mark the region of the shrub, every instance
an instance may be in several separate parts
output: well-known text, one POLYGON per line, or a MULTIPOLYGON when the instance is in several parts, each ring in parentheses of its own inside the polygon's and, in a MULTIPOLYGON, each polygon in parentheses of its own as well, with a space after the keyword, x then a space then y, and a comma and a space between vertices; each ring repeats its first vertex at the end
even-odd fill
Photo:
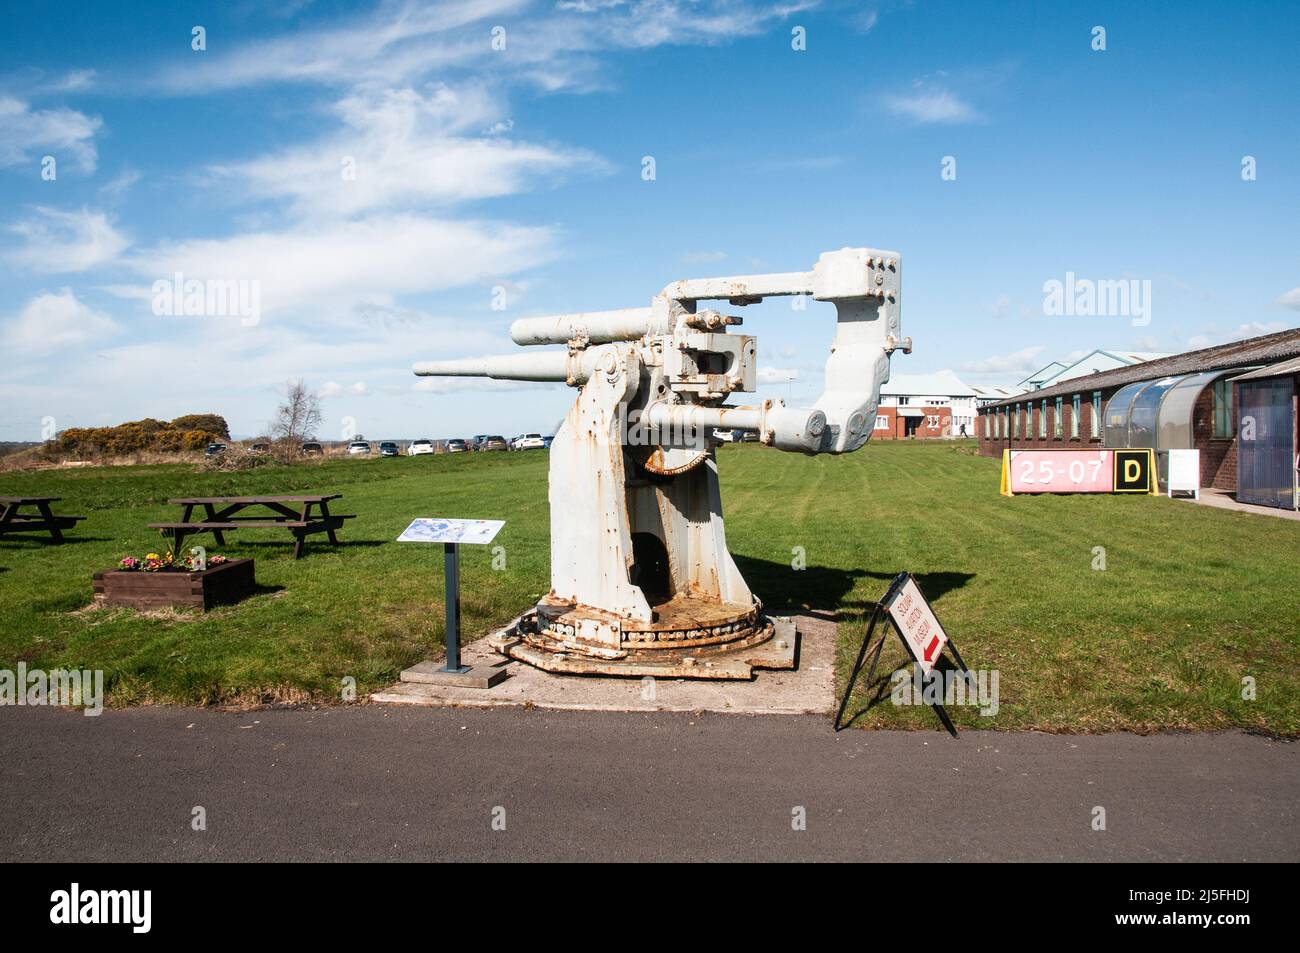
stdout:
POLYGON ((274 464, 278 462, 270 453, 255 453, 243 448, 232 448, 225 452, 205 457, 199 467, 200 472, 239 472, 250 471, 260 467, 274 464))

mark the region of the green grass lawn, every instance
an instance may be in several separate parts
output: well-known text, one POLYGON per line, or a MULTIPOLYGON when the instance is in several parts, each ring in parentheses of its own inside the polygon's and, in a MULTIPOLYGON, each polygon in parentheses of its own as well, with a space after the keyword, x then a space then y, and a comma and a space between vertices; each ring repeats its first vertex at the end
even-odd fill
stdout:
MULTIPOLYGON (((1242 727, 1287 735, 1300 734, 1300 523, 1149 497, 999 497, 998 461, 976 457, 971 446, 884 443, 848 456, 807 458, 751 445, 723 447, 719 455, 730 546, 750 585, 769 607, 804 606, 840 612, 840 684, 861 640, 864 616, 897 571, 913 571, 971 667, 1000 672, 1000 712, 990 720, 966 708, 953 713, 958 725, 1083 731, 1242 727), (1255 678, 1256 700, 1241 699, 1245 676, 1255 678), (1097 546, 1105 548, 1106 570, 1092 569, 1097 546), (792 569, 796 547, 802 547, 807 569, 792 569)), ((197 473, 183 464, 0 474, 0 493, 62 495, 61 510, 90 516, 61 548, 16 537, 0 539, 0 666, 103 668, 112 703, 175 702, 338 701, 343 677, 354 677, 359 695, 392 682, 402 668, 437 651, 442 641, 441 548, 392 542, 413 516, 503 517, 506 568, 494 571, 490 549, 466 546, 462 552, 464 626, 468 637, 482 635, 528 606, 548 588, 547 454, 533 452, 336 461, 234 475, 197 473), (169 496, 341 491, 335 511, 354 514, 337 549, 316 542, 295 562, 287 531, 237 532, 216 552, 256 558, 260 591, 252 600, 205 614, 89 610, 91 573, 160 546, 147 523, 176 517, 169 496)), ((859 726, 934 727, 932 712, 890 705, 887 697, 856 719, 859 726)), ((884 657, 886 672, 904 657, 894 639, 884 657)), ((851 710, 865 707, 870 690, 863 688, 851 710)))

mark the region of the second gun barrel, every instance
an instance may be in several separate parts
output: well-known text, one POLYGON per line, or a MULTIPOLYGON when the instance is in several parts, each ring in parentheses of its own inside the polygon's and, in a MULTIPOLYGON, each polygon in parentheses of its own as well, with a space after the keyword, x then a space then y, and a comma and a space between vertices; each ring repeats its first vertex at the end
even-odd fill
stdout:
POLYGON ((647 307, 595 312, 576 313, 515 320, 511 326, 511 339, 519 345, 562 344, 576 338, 585 337, 589 343, 597 344, 638 339, 650 332, 665 333, 671 328, 651 328, 654 322, 652 309, 647 307))

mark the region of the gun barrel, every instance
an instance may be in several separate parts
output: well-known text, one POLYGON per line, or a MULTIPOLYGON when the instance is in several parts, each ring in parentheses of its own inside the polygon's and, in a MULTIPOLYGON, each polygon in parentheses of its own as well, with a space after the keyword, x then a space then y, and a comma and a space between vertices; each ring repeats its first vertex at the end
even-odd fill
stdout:
POLYGON ((577 337, 586 337, 590 343, 597 344, 639 339, 647 333, 667 333, 670 327, 652 328, 654 321, 651 307, 594 312, 577 313, 515 320, 511 326, 511 338, 518 345, 563 344, 577 337))
POLYGON ((554 381, 565 382, 568 378, 568 353, 557 351, 450 360, 418 362, 412 366, 416 376, 475 377, 486 377, 494 379, 534 381, 554 381))
POLYGON ((613 357, 617 358, 620 351, 616 345, 602 345, 585 349, 572 355, 565 351, 549 351, 452 360, 419 362, 412 366, 416 376, 486 377, 491 379, 548 382, 562 382, 572 385, 582 385, 613 357))

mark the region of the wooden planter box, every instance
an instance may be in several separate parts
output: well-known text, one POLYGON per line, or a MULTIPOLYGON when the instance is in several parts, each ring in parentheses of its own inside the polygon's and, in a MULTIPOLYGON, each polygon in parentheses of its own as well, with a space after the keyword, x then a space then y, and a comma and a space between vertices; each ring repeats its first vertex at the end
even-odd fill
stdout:
POLYGON ((169 571, 150 572, 114 570, 96 572, 93 577, 94 600, 98 604, 128 606, 138 608, 182 607, 197 608, 205 611, 216 605, 238 602, 252 593, 254 586, 254 560, 242 557, 202 571, 169 571))

